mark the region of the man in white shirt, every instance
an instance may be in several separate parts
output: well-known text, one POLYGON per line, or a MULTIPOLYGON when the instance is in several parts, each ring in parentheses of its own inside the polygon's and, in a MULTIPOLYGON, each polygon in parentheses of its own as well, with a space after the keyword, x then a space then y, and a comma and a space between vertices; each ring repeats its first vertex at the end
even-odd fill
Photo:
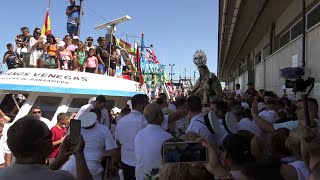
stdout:
POLYGON ((39 118, 39 120, 45 123, 48 127, 50 129, 54 126, 56 125, 52 123, 49 119, 42 117, 42 112, 40 107, 38 106, 33 106, 31 109, 31 115, 33 115, 39 118))
POLYGON ((191 119, 190 123, 186 131, 186 133, 190 132, 194 132, 196 133, 203 138, 209 139, 207 138, 209 138, 213 135, 205 124, 204 115, 205 114, 201 113, 202 107, 201 100, 199 97, 195 96, 190 96, 187 100, 188 117, 191 119))
POLYGON ((240 95, 238 96, 243 97, 244 93, 245 92, 241 89, 240 88, 240 84, 236 84, 236 95, 240 95))
POLYGON ((159 95, 159 99, 160 98, 165 102, 165 106, 171 111, 169 112, 176 112, 177 110, 176 106, 174 104, 166 102, 168 101, 167 95, 164 93, 160 93, 159 95))
MULTIPOLYGON (((77 119, 81 120, 81 133, 85 141, 84 156, 90 172, 95 180, 102 180, 103 169, 101 165, 103 151, 109 151, 112 157, 117 153, 116 149, 118 147, 110 132, 108 128, 101 124, 97 122, 97 115, 93 112, 85 112, 77 119)), ((67 170, 76 177, 76 165, 75 156, 71 156, 69 160, 65 164, 62 168, 62 170, 67 170)))
POLYGON ((238 124, 238 130, 246 130, 251 132, 257 136, 261 137, 262 131, 258 125, 254 122, 249 119, 248 117, 248 113, 244 107, 239 105, 236 106, 232 107, 231 111, 235 116, 238 121, 237 126, 238 124))
MULTIPOLYGON (((147 122, 145 118, 142 113, 143 113, 144 109, 149 103, 147 95, 143 94, 138 94, 133 96, 131 101, 132 107, 131 112, 127 115, 121 118, 117 125, 115 135, 116 140, 120 144, 121 148, 121 161, 124 177, 126 179, 135 179, 135 172, 136 160, 134 146, 134 141, 136 136, 139 131, 147 126, 147 122)), ((171 113, 168 115, 164 116, 164 120, 161 125, 161 126, 165 131, 169 124, 178 120, 185 116, 186 112, 184 111, 179 111, 177 112, 171 113)))
POLYGON ((133 96, 131 101, 132 105, 132 109, 130 113, 122 118, 118 123, 116 128, 115 137, 121 146, 121 167, 123 171, 124 178, 130 180, 135 180, 135 171, 136 161, 134 147, 134 141, 137 134, 140 130, 146 127, 147 123, 142 113, 144 109, 149 103, 147 95, 142 94, 138 94, 133 96))
POLYGON ((134 143, 135 143, 135 154, 136 160, 135 175, 137 180, 142 180, 149 174, 152 169, 159 169, 161 165, 161 149, 163 142, 173 137, 172 135, 162 129, 161 125, 164 120, 164 116, 161 108, 158 104, 154 103, 150 103, 152 104, 147 105, 143 113, 148 123, 148 124, 144 129, 140 130, 136 136, 134 143))
POLYGON ((99 121, 102 124, 109 128, 110 124, 109 115, 108 111, 105 107, 106 103, 106 99, 103 95, 99 95, 93 102, 89 104, 83 105, 75 117, 75 119, 79 118, 80 115, 85 112, 90 112, 91 109, 97 109, 101 111, 101 117, 99 121))

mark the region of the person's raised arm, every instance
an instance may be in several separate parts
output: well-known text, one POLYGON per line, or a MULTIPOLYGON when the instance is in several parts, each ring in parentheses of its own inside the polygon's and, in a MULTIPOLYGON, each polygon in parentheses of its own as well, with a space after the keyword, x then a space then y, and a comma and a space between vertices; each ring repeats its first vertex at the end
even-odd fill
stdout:
POLYGON ((69 158, 73 153, 71 144, 70 143, 70 137, 68 136, 66 136, 62 142, 59 149, 60 149, 59 153, 57 157, 52 163, 48 165, 49 169, 53 170, 57 170, 61 168, 61 167, 69 158))
POLYGON ((71 9, 68 8, 71 7, 70 5, 69 7, 67 7, 66 11, 66 15, 69 16, 74 12, 77 11, 77 8, 75 7, 71 9))
POLYGON ((55 146, 61 144, 64 140, 65 137, 60 138, 62 139, 52 142, 53 146, 55 146))
POLYGON ((252 108, 251 113, 253 118, 255 122, 262 130, 266 132, 271 133, 275 131, 273 124, 270 123, 265 120, 258 115, 258 104, 255 100, 252 105, 252 108))
POLYGON ((200 138, 200 139, 196 140, 199 142, 208 150, 208 162, 204 164, 206 168, 210 173, 214 175, 216 179, 233 179, 231 173, 223 167, 219 159, 216 151, 214 145, 210 144, 208 141, 208 140, 200 138))

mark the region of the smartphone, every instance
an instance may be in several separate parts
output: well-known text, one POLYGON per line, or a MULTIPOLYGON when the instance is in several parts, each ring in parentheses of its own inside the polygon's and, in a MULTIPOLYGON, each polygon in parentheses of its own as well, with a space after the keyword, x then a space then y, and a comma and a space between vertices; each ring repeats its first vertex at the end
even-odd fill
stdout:
POLYGON ((190 142, 167 142, 163 144, 163 152, 162 156, 164 160, 165 163, 195 163, 199 162, 203 163, 208 161, 208 153, 207 148, 203 147, 201 143, 192 141, 193 142, 188 141, 190 142))
POLYGON ((79 143, 79 139, 81 132, 81 121, 76 119, 71 119, 70 124, 70 143, 74 145, 78 144, 79 143))

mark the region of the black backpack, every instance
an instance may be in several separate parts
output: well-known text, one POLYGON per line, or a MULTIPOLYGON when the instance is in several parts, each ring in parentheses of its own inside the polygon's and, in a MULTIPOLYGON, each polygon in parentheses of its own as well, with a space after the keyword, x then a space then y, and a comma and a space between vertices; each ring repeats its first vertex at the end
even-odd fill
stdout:
POLYGON ((207 127, 211 134, 215 134, 215 132, 212 127, 210 122, 209 119, 208 115, 205 115, 204 118, 205 122, 199 121, 201 120, 195 120, 203 124, 207 127))

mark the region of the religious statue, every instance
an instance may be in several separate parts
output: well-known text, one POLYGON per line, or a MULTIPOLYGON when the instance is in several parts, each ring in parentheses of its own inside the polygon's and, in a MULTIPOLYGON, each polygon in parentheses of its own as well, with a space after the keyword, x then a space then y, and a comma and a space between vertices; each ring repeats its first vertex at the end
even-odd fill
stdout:
POLYGON ((197 96, 202 100, 202 104, 205 106, 209 106, 211 102, 222 96, 222 88, 220 82, 215 74, 210 72, 206 64, 207 60, 206 53, 202 50, 197 50, 193 57, 193 61, 196 65, 198 68, 200 76, 197 81, 191 92, 191 94, 197 96))

